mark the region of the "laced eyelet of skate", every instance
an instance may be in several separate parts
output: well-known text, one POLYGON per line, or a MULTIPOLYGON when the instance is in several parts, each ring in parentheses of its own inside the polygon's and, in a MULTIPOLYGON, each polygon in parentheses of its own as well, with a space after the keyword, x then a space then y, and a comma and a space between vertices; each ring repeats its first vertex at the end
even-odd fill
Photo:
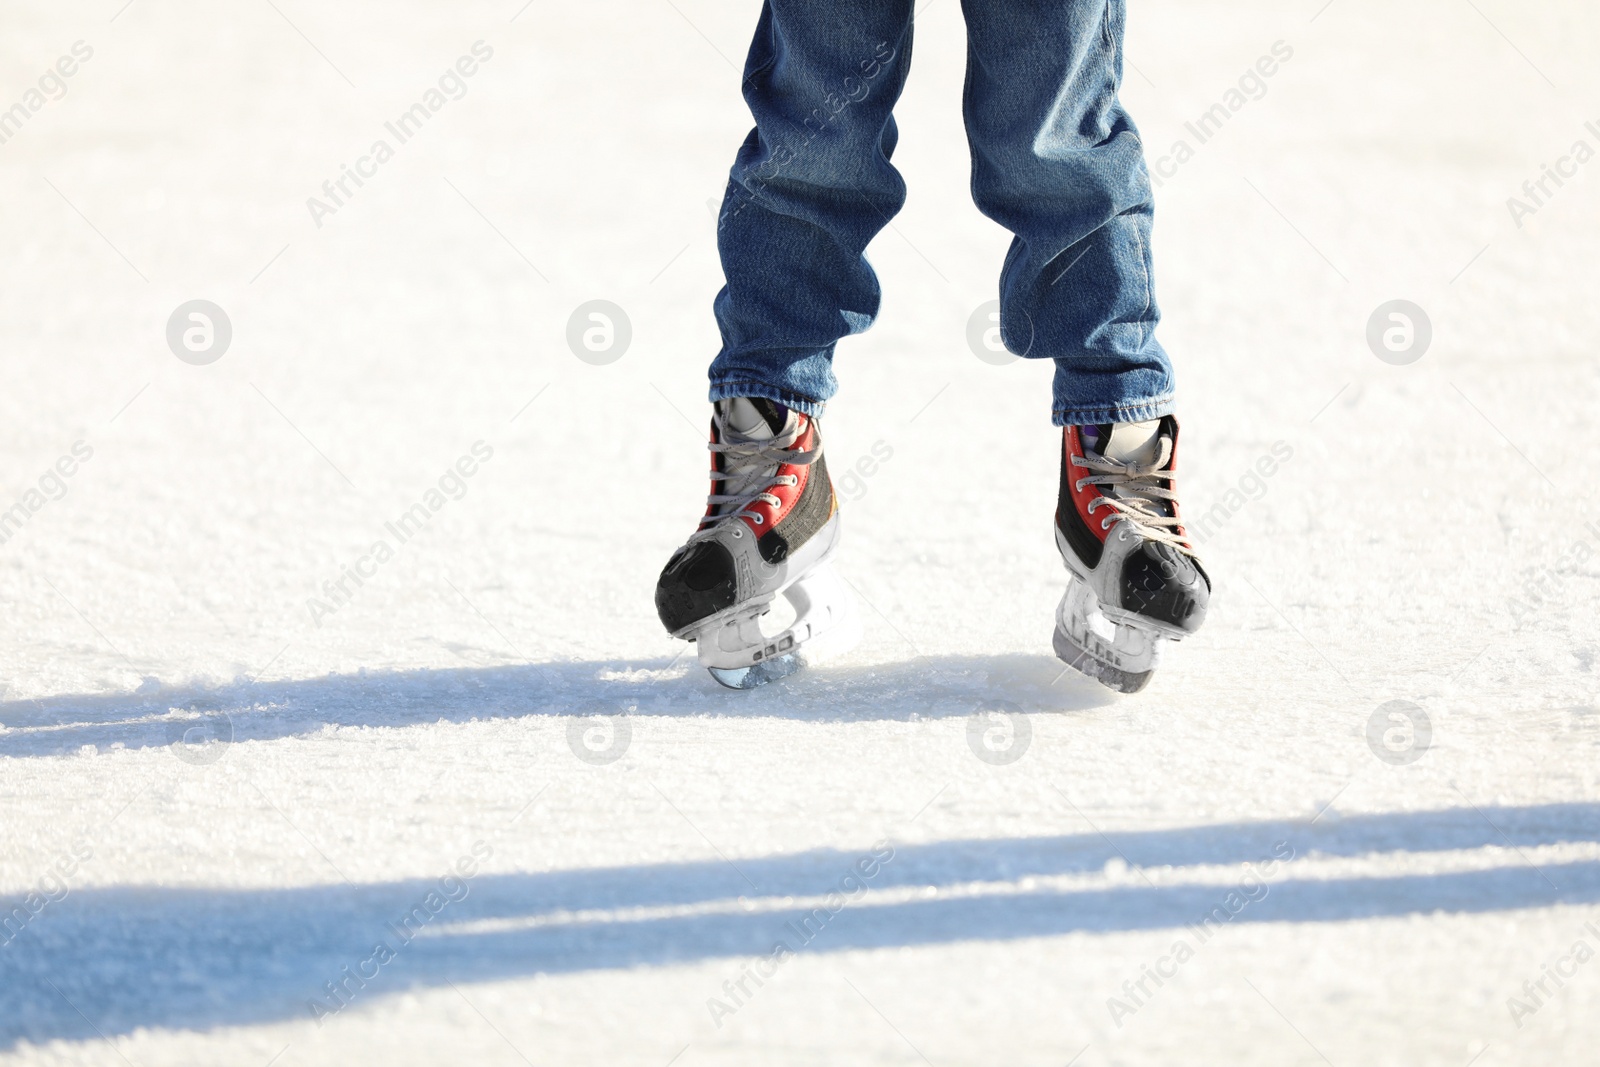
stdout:
POLYGON ((1168 545, 1192 558, 1196 554, 1177 532, 1180 520, 1162 509, 1163 502, 1172 502, 1175 511, 1176 493, 1171 489, 1170 475, 1164 469, 1171 457, 1171 439, 1163 439, 1159 456, 1150 464, 1127 463, 1095 455, 1069 457, 1073 466, 1085 468, 1089 474, 1075 482, 1080 492, 1085 484, 1114 489, 1118 495, 1102 495, 1089 502, 1086 510, 1091 514, 1103 504, 1114 512, 1101 520, 1101 528, 1106 531, 1119 518, 1127 519, 1149 540, 1168 545))
MULTIPOLYGON (((724 470, 712 470, 710 475, 713 485, 747 477, 751 468, 770 465, 811 465, 821 450, 793 451, 793 446, 803 433, 803 428, 798 424, 771 438, 765 439, 749 438, 726 426, 722 427, 722 441, 707 444, 710 452, 724 454, 724 470)), ((799 479, 793 475, 778 475, 754 491, 736 494, 714 492, 707 496, 708 517, 702 522, 701 533, 715 528, 730 520, 748 514, 757 526, 765 523, 764 515, 750 510, 756 503, 763 503, 777 510, 783 502, 769 490, 780 487, 788 488, 798 485, 799 479)))

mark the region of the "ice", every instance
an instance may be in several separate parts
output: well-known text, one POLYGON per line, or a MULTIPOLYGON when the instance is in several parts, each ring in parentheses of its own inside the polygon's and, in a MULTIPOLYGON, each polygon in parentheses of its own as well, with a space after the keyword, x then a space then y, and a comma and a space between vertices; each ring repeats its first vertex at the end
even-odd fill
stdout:
POLYGON ((1008 237, 969 205, 959 4, 922 4, 896 154, 911 200, 870 252, 886 291, 881 322, 840 347, 844 390, 823 421, 846 529, 837 569, 858 600, 864 640, 849 654, 747 693, 720 689, 653 617, 655 576, 704 507, 715 199, 750 121, 737 91, 754 2, 72 4, 8 3, 0 105, 28 115, 0 147, 0 607, 0 1062, 35 1064, 996 1064, 1590 1064, 1600 1029, 1600 733, 1594 485, 1596 176, 1574 143, 1600 147, 1595 11, 1582 5, 1161 1, 1131 5, 1124 94, 1157 169, 1156 287, 1180 377, 1180 493, 1217 588, 1205 630, 1170 649, 1145 692, 1122 698, 1066 669, 1049 641, 1066 578, 1051 538, 1058 456, 1044 365, 988 362, 968 347, 968 321, 996 292, 1008 237), (380 165, 371 148, 465 56, 475 71, 380 165), (1203 144, 1188 129, 1267 56, 1276 70, 1203 144), (30 111, 27 94, 81 40, 92 54, 30 111), (372 171, 334 206, 322 187, 348 168, 372 171))

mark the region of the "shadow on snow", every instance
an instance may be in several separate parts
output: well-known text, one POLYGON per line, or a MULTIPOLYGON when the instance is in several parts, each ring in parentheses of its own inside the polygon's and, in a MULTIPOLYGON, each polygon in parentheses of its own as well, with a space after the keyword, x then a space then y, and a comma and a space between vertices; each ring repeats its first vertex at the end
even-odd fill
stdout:
MULTIPOLYGON (((1131 872, 1117 883, 1066 889, 1022 882, 1025 878, 1100 872, 1114 856, 1146 869, 1265 861, 1284 840, 1303 858, 1600 841, 1600 803, 1572 804, 1376 814, 1321 821, 1243 823, 1116 834, 952 841, 902 846, 868 883, 872 890, 968 886, 962 894, 862 896, 832 916, 807 945, 793 931, 815 904, 783 898, 821 896, 835 889, 863 853, 829 850, 719 861, 528 873, 478 873, 463 899, 445 906, 418 937, 402 945, 391 925, 439 886, 434 880, 237 890, 124 886, 78 890, 45 908, 0 953, 0 1049, 24 1040, 87 1039, 150 1027, 192 1029, 312 1018, 308 1004, 386 941, 397 954, 356 996, 354 1010, 395 991, 525 977, 728 958, 731 978, 745 959, 770 953, 778 940, 798 951, 823 952, 1174 928, 1200 923, 1234 887, 1230 884, 1152 886, 1131 872), (738 896, 765 898, 773 909, 749 911, 736 904, 738 896)), ((1327 922, 1600 902, 1600 862, 1581 860, 1535 868, 1499 852, 1491 869, 1378 877, 1295 877, 1294 864, 1279 867, 1266 895, 1237 913, 1232 923, 1327 922)), ((718 989, 682 991, 696 1011, 718 989)))
POLYGON ((586 716, 595 715, 779 717, 815 721, 901 720, 970 715, 980 706, 1006 702, 1028 712, 1078 711, 1111 703, 1112 696, 1050 656, 940 656, 880 665, 815 668, 759 690, 733 693, 714 684, 689 654, 676 662, 563 662, 510 666, 365 673, 268 682, 243 680, 220 687, 156 687, 125 694, 67 695, 0 702, 0 757, 67 754, 85 745, 137 748, 168 745, 197 723, 223 717, 234 741, 266 740, 317 733, 325 726, 384 727, 531 716, 586 716))

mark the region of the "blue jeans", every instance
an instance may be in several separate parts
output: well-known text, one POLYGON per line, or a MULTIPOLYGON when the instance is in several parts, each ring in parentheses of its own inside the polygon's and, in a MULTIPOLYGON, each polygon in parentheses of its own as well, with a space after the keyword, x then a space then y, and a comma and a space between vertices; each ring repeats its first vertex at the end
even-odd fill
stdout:
MULTIPOLYGON (((980 211, 1015 234, 1000 273, 1000 335, 1017 356, 1055 360, 1052 414, 1057 425, 1146 420, 1171 412, 1174 382, 1169 359, 1153 335, 1159 316, 1151 281, 1152 196, 1138 132, 1117 98, 1126 0, 962 0, 969 41, 963 113, 972 155, 972 195, 980 211)), ((911 60, 913 0, 766 0, 747 61, 743 86, 756 125, 737 154, 719 217, 718 241, 726 282, 713 304, 724 345, 710 367, 711 399, 761 395, 815 416, 838 387, 831 363, 838 339, 869 328, 881 306, 878 279, 862 253, 904 204, 906 185, 890 162, 898 135, 892 114, 911 60)))

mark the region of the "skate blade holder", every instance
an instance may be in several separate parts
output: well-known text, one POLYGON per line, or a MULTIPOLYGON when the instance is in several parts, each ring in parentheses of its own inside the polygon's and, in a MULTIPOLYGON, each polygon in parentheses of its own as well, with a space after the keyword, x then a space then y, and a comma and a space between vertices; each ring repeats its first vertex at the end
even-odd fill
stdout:
POLYGON ((778 634, 764 634, 761 623, 771 612, 774 602, 759 604, 717 622, 695 636, 699 663, 708 669, 717 682, 729 688, 750 689, 793 673, 810 663, 850 647, 859 636, 859 622, 849 590, 832 571, 817 571, 784 589, 780 594, 795 612, 794 620, 778 634))
POLYGON ((1082 673, 1119 692, 1133 693, 1145 688, 1159 664, 1165 637, 1151 629, 1113 621, 1106 616, 1092 590, 1080 579, 1072 577, 1058 608, 1053 644, 1059 658, 1082 673))

